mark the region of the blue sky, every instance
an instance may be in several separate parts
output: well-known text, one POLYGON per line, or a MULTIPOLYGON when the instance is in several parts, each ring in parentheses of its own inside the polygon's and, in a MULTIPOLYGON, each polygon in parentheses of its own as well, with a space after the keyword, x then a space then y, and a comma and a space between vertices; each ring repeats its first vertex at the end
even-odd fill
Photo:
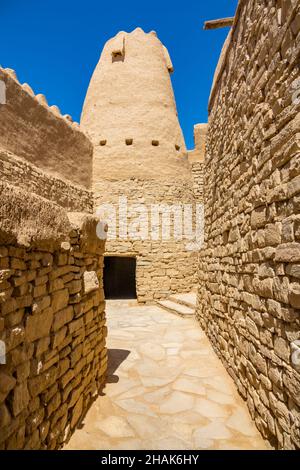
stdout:
POLYGON ((146 32, 155 30, 161 40, 169 50, 175 70, 172 79, 180 121, 188 148, 193 148, 193 124, 207 121, 207 104, 213 75, 223 43, 228 32, 228 28, 210 31, 203 31, 204 20, 233 16, 237 5, 237 0, 186 0, 182 1, 170 0, 86 0, 82 1, 70 0, 0 0, 0 15, 1 20, 0 33, 0 65, 16 69, 19 81, 28 83, 36 93, 44 93, 50 105, 58 105, 63 114, 71 114, 74 120, 79 121, 83 102, 90 78, 106 40, 115 35, 119 30, 130 31, 140 25, 146 32))

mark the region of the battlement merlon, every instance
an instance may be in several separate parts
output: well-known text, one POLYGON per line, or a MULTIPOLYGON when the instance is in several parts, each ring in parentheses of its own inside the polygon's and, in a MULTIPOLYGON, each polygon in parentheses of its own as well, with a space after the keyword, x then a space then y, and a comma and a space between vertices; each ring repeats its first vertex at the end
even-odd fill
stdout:
POLYGON ((188 159, 191 164, 195 163, 196 162, 204 162, 206 143, 206 137, 208 128, 208 124, 206 123, 202 123, 200 124, 196 124, 194 127, 194 149, 188 152, 188 159))

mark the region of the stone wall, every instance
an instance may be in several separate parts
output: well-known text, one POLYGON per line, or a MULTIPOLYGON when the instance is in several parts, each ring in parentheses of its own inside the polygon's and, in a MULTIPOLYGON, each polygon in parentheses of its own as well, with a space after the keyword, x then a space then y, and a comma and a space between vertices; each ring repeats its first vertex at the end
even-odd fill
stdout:
POLYGON ((105 343, 106 333, 102 279, 104 244, 96 238, 96 218, 83 214, 71 213, 68 217, 56 205, 8 185, 1 185, 1 200, 5 199, 6 203, 0 218, 0 338, 1 342, 0 389, 0 449, 56 449, 61 447, 75 429, 91 402, 103 385, 107 363, 105 343), (43 215, 43 205, 51 205, 45 209, 54 222, 54 227, 48 229, 45 236, 43 231, 24 237, 18 232, 27 229, 21 224, 15 232, 3 222, 16 212, 24 216, 26 204, 33 210, 40 204, 35 220, 37 226, 47 224, 43 215), (3 359, 3 344, 6 350, 5 365, 3 359), (26 203, 19 202, 26 197, 26 203))
POLYGON ((300 447, 300 374, 296 340, 300 340, 300 215, 300 139, 299 91, 300 87, 299 54, 300 50, 300 6, 298 0, 274 1, 240 1, 234 25, 219 63, 211 96, 204 183, 205 191, 205 244, 200 254, 198 307, 197 315, 201 325, 207 333, 217 353, 234 379, 241 394, 247 402, 251 414, 263 436, 280 448, 293 449, 300 447))
MULTIPOLYGON (((188 240, 176 240, 174 236, 172 214, 170 218, 170 238, 163 241, 161 229, 159 233, 159 240, 153 240, 151 232, 151 204, 160 204, 168 206, 185 203, 191 205, 194 211, 194 199, 190 180, 182 181, 179 176, 176 181, 169 181, 145 180, 134 178, 128 180, 108 181, 97 182, 94 187, 95 191, 95 212, 103 204, 112 204, 117 210, 118 215, 119 198, 126 197, 128 212, 127 229, 122 221, 122 235, 125 229, 126 238, 120 235, 120 220, 117 216, 116 233, 116 239, 109 239, 106 244, 106 256, 127 256, 136 258, 136 285, 138 302, 150 302, 167 297, 173 293, 188 292, 194 288, 196 281, 198 252, 187 250, 188 240), (146 219, 149 228, 145 231, 140 230, 140 237, 134 238, 130 236, 130 225, 137 220, 141 221, 141 226, 146 219), (140 214, 138 210, 130 214, 130 208, 140 204, 147 214, 140 214)), ((108 221, 109 236, 113 226, 108 221)))
POLYGON ((154 31, 146 34, 140 27, 129 33, 121 31, 105 44, 99 61, 93 73, 85 100, 80 125, 87 132, 94 146, 94 180, 109 177, 142 177, 151 173, 155 179, 158 173, 168 173, 168 167, 181 165, 175 160, 184 160, 186 149, 182 131, 179 123, 170 75, 173 69, 167 49, 162 44, 154 31), (114 60, 117 52, 120 60, 114 60))
POLYGON ((62 116, 56 106, 49 107, 43 95, 35 95, 30 87, 26 84, 21 86, 17 80, 14 70, 0 68, 0 81, 5 83, 6 89, 6 104, 0 104, 0 148, 13 153, 44 170, 54 175, 80 185, 86 188, 90 188, 91 184, 93 147, 88 138, 77 128, 78 124, 72 122, 70 116, 62 116))
POLYGON ((203 192, 204 188, 203 189, 204 170, 204 166, 203 162, 195 162, 191 164, 193 183, 193 192, 196 199, 196 200, 200 202, 203 201, 203 196, 204 196, 203 192))

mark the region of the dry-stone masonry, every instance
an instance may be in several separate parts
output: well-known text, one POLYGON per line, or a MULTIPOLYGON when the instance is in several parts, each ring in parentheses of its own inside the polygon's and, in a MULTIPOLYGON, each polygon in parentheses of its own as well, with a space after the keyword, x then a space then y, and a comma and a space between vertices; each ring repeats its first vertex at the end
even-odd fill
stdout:
POLYGON ((204 179, 205 219, 205 245, 200 254, 198 307, 197 314, 200 322, 237 385, 240 392, 247 402, 251 414, 262 434, 280 448, 295 449, 300 447, 300 375, 296 341, 300 339, 300 156, 300 111, 299 107, 300 71, 300 6, 298 0, 274 1, 242 0, 239 5, 234 25, 220 59, 210 100, 210 111, 204 179))
POLYGON ((103 261, 101 244, 85 242, 85 238, 89 239, 95 229, 94 220, 90 216, 92 223, 87 219, 82 226, 70 225, 70 230, 65 242, 52 249, 38 244, 27 248, 14 244, 0 244, 0 273, 1 291, 0 296, 1 308, 0 337, 6 347, 6 365, 0 365, 0 449, 54 449, 60 447, 71 434, 103 383, 107 364, 105 341, 106 334, 103 291, 99 289, 98 277, 102 277, 103 261), (94 283, 89 278, 90 272, 96 278, 94 283))

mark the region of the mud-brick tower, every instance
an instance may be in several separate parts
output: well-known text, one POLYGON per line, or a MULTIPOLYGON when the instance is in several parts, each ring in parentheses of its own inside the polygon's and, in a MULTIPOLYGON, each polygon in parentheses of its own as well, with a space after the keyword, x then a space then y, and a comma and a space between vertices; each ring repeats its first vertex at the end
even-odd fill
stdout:
MULTIPOLYGON (((126 196, 128 204, 144 204, 148 208, 153 204, 164 204, 193 203, 191 171, 188 163, 186 147, 178 119, 173 91, 170 77, 173 67, 167 50, 158 39, 155 32, 146 34, 139 28, 130 33, 120 32, 106 43, 91 80, 85 101, 80 124, 94 143, 94 160, 93 181, 96 200, 96 206, 105 203, 118 204, 119 198, 126 196)), ((144 302, 167 297, 173 293, 190 291, 195 283, 196 261, 197 253, 186 250, 186 240, 175 239, 174 234, 169 240, 151 239, 150 232, 151 222, 149 218, 149 236, 147 240, 117 238, 107 242, 106 270, 117 269, 109 274, 110 285, 115 285, 120 293, 127 287, 119 285, 133 279, 132 268, 126 268, 126 258, 134 262, 136 290, 139 301, 144 302)), ((131 214, 134 220, 138 214, 131 214)), ((119 229, 124 233, 124 226, 119 229)))

